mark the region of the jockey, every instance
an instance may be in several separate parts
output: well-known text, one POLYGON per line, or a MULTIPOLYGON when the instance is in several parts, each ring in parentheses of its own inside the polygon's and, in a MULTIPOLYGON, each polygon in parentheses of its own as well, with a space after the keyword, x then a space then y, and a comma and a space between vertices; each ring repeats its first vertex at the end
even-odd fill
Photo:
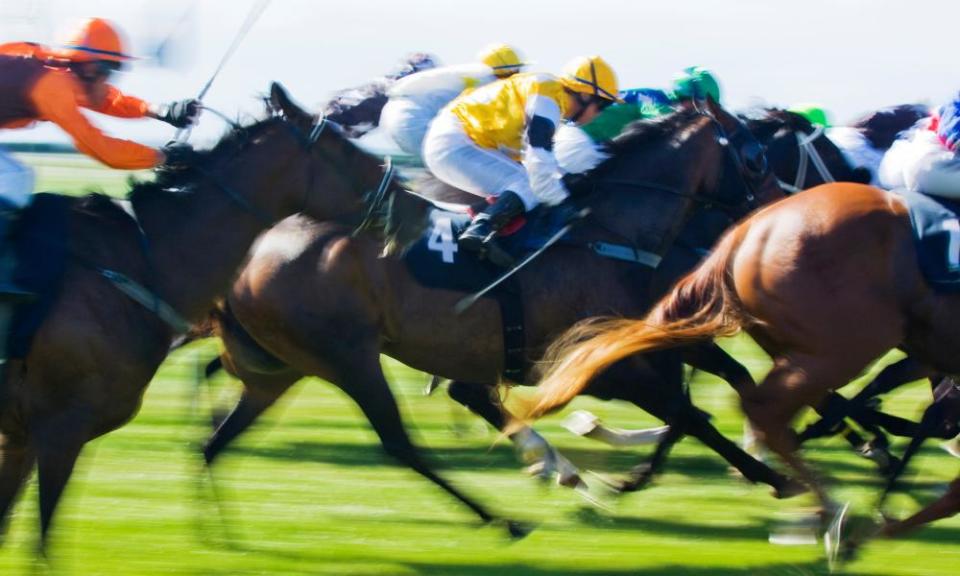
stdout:
MULTIPOLYGON (((189 147, 169 147, 159 150, 130 141, 108 137, 89 122, 79 109, 86 108, 109 115, 126 118, 152 117, 178 127, 190 126, 200 111, 200 103, 193 99, 157 106, 124 94, 106 82, 111 74, 131 58, 126 54, 119 34, 108 21, 100 19, 86 20, 62 49, 54 50, 32 43, 13 43, 0 46, 0 128, 22 128, 39 121, 50 121, 61 127, 72 139, 78 150, 113 168, 126 169, 143 169, 186 159, 189 147)), ((0 246, 7 239, 14 220, 30 201, 34 178, 31 170, 0 148, 0 246)), ((29 300, 33 295, 12 284, 8 269, 5 278, 0 278, 0 300, 29 300)))
POLYGON ((917 123, 914 128, 907 136, 896 141, 886 153, 880 166, 880 183, 888 189, 904 187, 917 192, 955 199, 960 198, 960 126, 960 93, 948 103, 940 107, 936 114, 917 123))
POLYGON ((788 111, 796 114, 806 119, 812 125, 827 128, 831 127, 828 113, 821 105, 810 103, 803 103, 789 107, 788 111))
POLYGON ((713 74, 703 67, 693 66, 684 69, 674 76, 673 85, 669 91, 651 88, 635 88, 619 92, 622 102, 608 107, 589 123, 579 127, 562 126, 555 138, 555 154, 563 171, 571 173, 583 173, 595 167, 607 157, 603 143, 619 135, 628 124, 637 120, 654 118, 675 110, 677 106, 694 98, 703 99, 709 96, 719 103, 721 96, 720 86, 713 74))
POLYGON ((628 89, 619 94, 624 102, 610 107, 583 128, 595 143, 610 140, 619 134, 627 124, 636 120, 657 117, 672 111, 678 103, 692 99, 705 99, 708 95, 718 104, 721 100, 721 92, 719 84, 711 71, 699 66, 692 66, 684 69, 674 76, 672 89, 668 91, 645 88, 628 89))
POLYGON ((494 241, 495 236, 509 221, 542 203, 556 206, 568 197, 553 150, 554 132, 562 118, 578 124, 589 122, 605 107, 619 100, 617 78, 612 68, 599 56, 577 58, 569 63, 560 77, 544 74, 522 73, 487 85, 462 95, 441 111, 430 127, 423 148, 425 165, 440 180, 474 194, 492 197, 494 202, 480 213, 457 240, 465 250, 483 253, 495 264, 509 266, 511 259, 494 241))
POLYGON ((505 44, 494 44, 484 49, 478 56, 478 62, 474 64, 441 67, 410 75, 398 81, 388 92, 389 100, 383 109, 380 119, 381 125, 405 153, 420 157, 424 138, 430 123, 442 108, 466 90, 473 89, 520 72, 525 65, 513 48, 505 44))
POLYGON ((376 128, 380 124, 382 110, 388 101, 388 91, 397 81, 410 75, 437 67, 437 58, 427 53, 414 53, 407 56, 396 70, 382 77, 375 79, 364 85, 342 91, 335 95, 322 109, 325 118, 338 124, 349 138, 359 138, 376 128))

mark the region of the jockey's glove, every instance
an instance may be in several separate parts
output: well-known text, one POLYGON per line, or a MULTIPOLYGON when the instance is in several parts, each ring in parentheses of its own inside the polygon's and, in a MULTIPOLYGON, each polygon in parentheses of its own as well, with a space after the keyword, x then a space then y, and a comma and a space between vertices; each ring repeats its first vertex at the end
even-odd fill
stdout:
POLYGON ((169 168, 176 169, 189 167, 195 163, 199 155, 189 144, 173 141, 163 146, 160 150, 164 157, 162 164, 163 168, 169 168))
POLYGON ((155 111, 156 118, 168 123, 177 128, 185 128, 193 124, 199 115, 202 105, 200 101, 193 98, 164 104, 158 106, 155 111))

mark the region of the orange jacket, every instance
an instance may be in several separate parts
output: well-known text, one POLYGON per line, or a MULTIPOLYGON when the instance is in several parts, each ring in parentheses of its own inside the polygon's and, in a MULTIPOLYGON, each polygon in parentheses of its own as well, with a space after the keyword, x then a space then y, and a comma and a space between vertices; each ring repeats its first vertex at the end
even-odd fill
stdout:
POLYGON ((99 107, 91 105, 81 82, 68 68, 46 64, 49 52, 41 46, 26 43, 0 45, 0 128, 20 128, 38 121, 53 121, 70 135, 78 149, 110 167, 122 169, 141 169, 156 166, 161 158, 160 153, 152 148, 132 141, 114 138, 106 135, 92 124, 80 110, 81 107, 117 117, 140 118, 147 114, 148 104, 141 99, 123 94, 111 85, 107 87, 107 96, 99 107))

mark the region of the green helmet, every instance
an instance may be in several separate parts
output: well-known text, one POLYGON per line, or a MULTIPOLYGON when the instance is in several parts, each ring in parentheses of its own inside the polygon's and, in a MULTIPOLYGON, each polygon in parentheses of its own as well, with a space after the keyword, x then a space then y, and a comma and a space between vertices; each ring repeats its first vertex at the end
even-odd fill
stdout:
POLYGON ((705 99, 708 95, 715 101, 719 103, 721 93, 719 84, 713 74, 708 70, 699 66, 692 66, 684 69, 674 77, 672 93, 672 99, 677 100, 690 98, 705 99))
POLYGON ((788 111, 799 115, 805 118, 812 124, 826 127, 830 126, 828 112, 823 108, 815 104, 799 104, 789 108, 788 111))

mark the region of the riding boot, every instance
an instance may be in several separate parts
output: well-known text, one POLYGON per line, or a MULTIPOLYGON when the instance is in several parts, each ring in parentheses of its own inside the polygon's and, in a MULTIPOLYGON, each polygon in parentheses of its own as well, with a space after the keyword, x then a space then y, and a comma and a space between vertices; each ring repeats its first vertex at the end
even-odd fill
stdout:
POLYGON ((11 230, 19 214, 19 210, 8 206, 2 206, 0 210, 0 302, 16 304, 25 303, 36 299, 37 295, 31 291, 23 288, 15 283, 14 276, 17 266, 16 250, 11 241, 11 230))
POLYGON ((476 252, 490 260, 493 264, 503 267, 510 267, 513 263, 513 258, 496 243, 496 236, 504 226, 516 217, 521 215, 526 211, 523 202, 515 192, 505 191, 497 199, 474 218, 471 224, 458 238, 458 245, 467 251, 476 252))

